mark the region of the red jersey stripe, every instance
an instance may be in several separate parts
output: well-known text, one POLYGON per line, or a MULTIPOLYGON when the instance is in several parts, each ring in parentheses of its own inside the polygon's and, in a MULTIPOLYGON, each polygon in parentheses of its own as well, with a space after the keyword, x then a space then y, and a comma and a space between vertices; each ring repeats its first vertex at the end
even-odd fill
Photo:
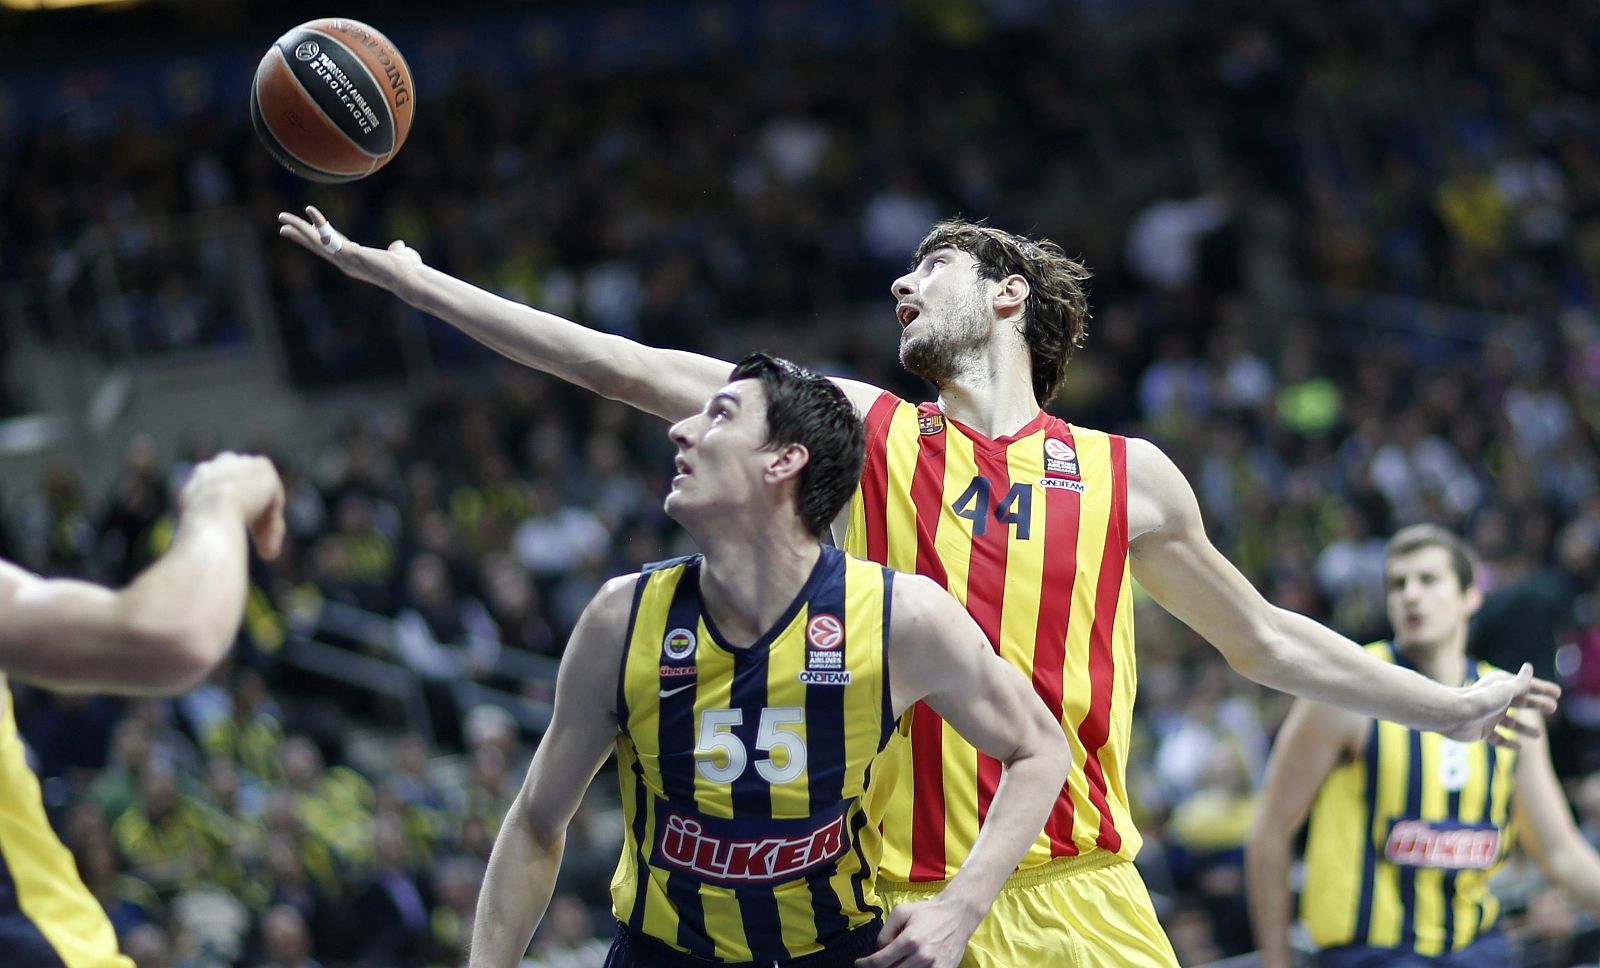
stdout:
POLYGON ((946 445, 944 433, 919 436, 919 458, 912 478, 910 490, 916 513, 917 546, 916 573, 932 578, 948 590, 948 576, 934 543, 944 508, 945 449, 946 445))
POLYGON ((1121 837, 1114 824, 1107 801, 1104 773, 1098 754, 1108 737, 1112 699, 1113 678, 1115 674, 1112 636, 1126 563, 1127 545, 1126 470, 1126 441, 1118 435, 1109 438, 1113 491, 1105 545, 1096 591, 1096 604, 1090 642, 1089 673, 1091 685, 1091 705, 1077 732, 1085 751, 1085 771, 1090 799, 1101 815, 1097 845, 1114 853, 1120 849, 1121 837))
MULTIPOLYGON (((1033 685, 1058 722, 1063 721, 1066 640, 1071 619, 1073 596, 1070 591, 1076 576, 1081 497, 1077 492, 1060 488, 1047 488, 1045 492, 1045 547, 1048 560, 1034 644, 1033 685)), ((1064 784, 1043 832, 1049 839, 1052 856, 1073 856, 1080 852, 1073 840, 1074 807, 1069 785, 1064 784)), ((1077 443, 1068 429, 1063 435, 1066 443, 1076 449, 1077 443)))
POLYGON ((865 419, 866 439, 866 455, 862 479, 862 498, 866 512, 864 516, 868 560, 886 563, 888 552, 887 528, 888 438, 894 413, 901 401, 892 394, 885 392, 873 403, 865 419))
POLYGON ((912 764, 913 799, 912 830, 913 857, 910 878, 914 881, 944 880, 948 875, 946 870, 945 819, 942 756, 943 721, 930 707, 920 701, 913 706, 910 739, 919 754, 912 764))
MULTIPOLYGON (((975 509, 980 518, 975 522, 969 562, 966 606, 996 653, 1001 653, 1000 636, 1005 589, 1009 540, 1016 529, 1032 526, 1025 516, 1019 524, 1005 521, 1006 514, 1022 509, 1006 506, 1011 485, 1008 462, 1004 448, 997 453, 974 447, 974 457, 979 475, 988 482, 988 492, 978 491, 978 499, 983 504, 975 509)), ((980 825, 984 821, 1002 773, 1000 761, 974 750, 976 756, 977 808, 980 825)), ((1031 502, 1031 492, 1022 499, 1031 502)))
MULTIPOLYGON (((918 752, 912 766, 913 799, 912 838, 914 846, 912 880, 940 880, 946 878, 946 831, 942 753, 944 721, 920 701, 915 707, 910 737, 918 752)), ((910 491, 916 514, 917 550, 917 572, 948 588, 948 577, 934 543, 944 509, 945 435, 939 434, 919 435, 919 458, 912 477, 910 491)))

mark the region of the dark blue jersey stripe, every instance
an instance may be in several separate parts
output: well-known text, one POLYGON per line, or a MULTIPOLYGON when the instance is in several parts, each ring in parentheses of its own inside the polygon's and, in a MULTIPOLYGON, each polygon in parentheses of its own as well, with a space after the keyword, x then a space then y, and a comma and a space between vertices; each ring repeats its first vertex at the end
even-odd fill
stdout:
MULTIPOLYGON (((1404 818, 1420 818, 1422 813, 1423 755, 1422 732, 1415 730, 1407 730, 1407 791, 1404 818)), ((1399 866, 1399 892, 1402 914, 1399 947, 1406 949, 1414 949, 1416 940, 1416 880, 1418 868, 1410 865, 1399 866)))
POLYGON ((650 798, 642 767, 636 757, 632 766, 635 785, 633 824, 633 835, 636 846, 636 861, 637 881, 635 887, 634 904, 628 918, 628 926, 637 932, 643 933, 646 903, 650 873, 649 862, 649 842, 646 837, 646 821, 650 798))
MULTIPOLYGON (((664 793, 669 800, 694 804, 695 748, 696 741, 694 715, 696 688, 687 688, 659 698, 658 740, 661 753, 658 763, 664 793)), ((716 949, 705 930, 704 913, 697 882, 684 873, 673 871, 668 874, 666 890, 677 917, 677 944, 700 957, 712 958, 716 949)), ((698 630, 701 607, 698 580, 701 562, 697 558, 685 563, 668 610, 666 631, 677 629, 698 630)), ((673 679, 673 688, 692 683, 697 686, 697 676, 673 679)))
MULTIPOLYGON (((768 704, 768 636, 747 648, 732 648, 734 674, 730 695, 730 708, 742 711, 742 719, 733 729, 750 758, 743 772, 730 783, 729 788, 734 817, 768 818, 772 815, 771 785, 762 774, 761 766, 769 754, 758 746, 760 720, 768 704)), ((753 961, 787 961, 791 956, 782 939, 782 924, 776 896, 769 888, 737 889, 740 916, 753 961)))
MULTIPOLYGON (((852 686, 813 685, 806 687, 806 713, 810 814, 817 815, 833 807, 844 798, 843 781, 847 763, 845 694, 852 686)), ((846 612, 846 557, 835 549, 826 549, 823 554, 829 558, 829 569, 812 594, 811 614, 831 614, 838 618, 843 629, 844 640, 838 651, 843 656, 844 668, 848 669, 851 644, 846 612)), ((825 945, 849 929, 848 918, 843 915, 841 902, 831 883, 838 866, 836 860, 811 876, 812 909, 817 940, 825 945)))
POLYGON ((882 686, 882 721, 878 747, 879 751, 883 750, 893 737, 896 727, 896 719, 893 707, 890 656, 893 581, 895 572, 886 567, 882 569, 883 581, 882 650, 881 666, 882 686))
POLYGON ((620 733, 625 736, 629 735, 629 709, 626 692, 626 671, 642 599, 649 582, 648 573, 640 575, 637 580, 630 608, 630 612, 618 669, 617 683, 616 715, 620 733))
POLYGON ((1356 923, 1351 942, 1357 944, 1364 944, 1370 934, 1377 854, 1382 848, 1376 841, 1373 829, 1377 812, 1377 792, 1380 778, 1378 753, 1380 726, 1375 720, 1369 727, 1369 733, 1364 752, 1364 825, 1362 829, 1362 871, 1356 923))

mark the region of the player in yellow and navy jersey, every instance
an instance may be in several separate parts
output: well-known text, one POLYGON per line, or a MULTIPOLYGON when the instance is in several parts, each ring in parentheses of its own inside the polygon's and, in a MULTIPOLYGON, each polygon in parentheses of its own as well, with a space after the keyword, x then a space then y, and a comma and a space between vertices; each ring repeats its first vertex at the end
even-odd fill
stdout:
POLYGON ((106 914, 79 878, 74 861, 51 828, 15 722, 8 677, 62 691, 169 695, 195 686, 227 652, 242 621, 247 584, 246 530, 263 556, 275 557, 283 539, 282 486, 271 464, 262 458, 225 454, 198 466, 180 495, 181 520, 169 550, 121 592, 71 580, 45 580, 0 560, 0 963, 38 968, 132 968, 134 962, 119 953, 117 939, 106 914))
MULTIPOLYGON (((1499 906, 1486 882, 1516 839, 1558 887, 1600 912, 1600 859, 1576 829, 1555 777, 1544 738, 1532 723, 1497 740, 1467 743, 1301 700, 1292 711, 1274 746, 1247 855, 1249 897, 1265 968, 1286 968, 1290 964, 1288 874, 1293 835, 1310 811, 1300 914, 1326 968, 1435 965, 1488 968, 1513 964, 1504 939, 1495 929, 1499 906)), ((1493 669, 1466 656, 1467 622, 1480 603, 1470 550, 1456 535, 1432 525, 1416 525, 1397 533, 1386 548, 1387 604, 1395 639, 1368 647, 1375 656, 1447 683, 1476 681, 1493 669)))
MULTIPOLYGON (((1053 715, 1073 754, 1074 766, 1048 822, 968 947, 971 966, 1172 966, 1176 961, 1132 860, 1141 841, 1129 818, 1125 773, 1136 677, 1130 591, 1135 580, 1161 605, 1213 643, 1236 670, 1265 685, 1465 739, 1482 739, 1515 707, 1554 709, 1555 685, 1495 671, 1465 690, 1440 684, 1364 652, 1360 646, 1305 617, 1271 605, 1208 540, 1193 491, 1174 463, 1152 443, 1083 428, 1045 413, 1088 326, 1087 270, 1054 243, 953 219, 936 224, 918 247, 910 270, 893 283, 901 364, 934 384, 940 397, 919 407, 860 381, 835 380, 868 423, 868 453, 855 500, 834 527, 840 548, 931 579, 962 602, 1000 656, 1023 673, 1053 715)), ((381 286, 518 361, 673 421, 695 411, 724 379, 729 364, 704 356, 646 346, 508 301, 429 267, 401 241, 381 250, 351 243, 312 208, 303 217, 282 212, 280 233, 359 279, 381 286)), ((909 724, 910 761, 886 808, 883 877, 887 904, 913 903, 937 892, 962 865, 990 822, 999 769, 924 704, 909 724)))
POLYGON ((1050 715, 1019 674, 990 650, 975 622, 936 584, 824 548, 819 538, 848 499, 863 457, 863 430, 845 395, 827 380, 769 356, 748 357, 700 413, 672 427, 678 472, 664 506, 705 551, 609 582, 584 612, 561 664, 553 719, 494 846, 474 929, 472 966, 518 964, 552 891, 567 822, 609 749, 616 747, 628 833, 611 889, 618 932, 607 961, 610 968, 670 968, 675 965, 954 966, 992 900, 1044 822, 1068 769, 1067 750, 1050 715), (945 891, 923 904, 900 907, 885 922, 875 884, 886 785, 875 780, 900 744, 899 714, 921 699, 1004 770, 990 810, 995 825, 945 891))

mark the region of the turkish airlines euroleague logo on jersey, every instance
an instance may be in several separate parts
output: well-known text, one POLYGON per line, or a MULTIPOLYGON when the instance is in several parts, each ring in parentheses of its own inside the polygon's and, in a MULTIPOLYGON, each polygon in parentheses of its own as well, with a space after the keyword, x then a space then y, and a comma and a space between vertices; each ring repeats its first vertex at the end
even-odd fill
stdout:
POLYGON ((1063 440, 1047 437, 1043 442, 1045 470, 1047 475, 1054 475, 1074 477, 1080 476, 1080 470, 1075 449, 1063 440))
POLYGON ((1393 823, 1384 848, 1384 859, 1401 866, 1462 870, 1467 869, 1483 870, 1492 867, 1498 858, 1500 846, 1500 830, 1490 825, 1470 825, 1446 822, 1431 823, 1423 820, 1402 820, 1393 823))
POLYGON ((844 625, 838 617, 829 613, 818 613, 810 618, 806 627, 806 647, 805 670, 799 676, 799 681, 808 685, 847 685, 851 680, 850 672, 844 671, 844 625))
POLYGON ((844 824, 846 803, 828 813, 796 819, 725 820, 675 808, 658 801, 659 833, 651 861, 654 867, 684 872, 702 881, 729 886, 768 885, 794 880, 841 857, 849 849, 844 824))

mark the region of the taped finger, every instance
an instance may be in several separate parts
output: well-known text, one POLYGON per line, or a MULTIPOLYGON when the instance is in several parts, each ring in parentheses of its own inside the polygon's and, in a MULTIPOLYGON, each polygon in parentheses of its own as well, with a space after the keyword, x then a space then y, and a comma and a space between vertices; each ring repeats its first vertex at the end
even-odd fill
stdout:
POLYGON ((317 231, 323 247, 331 254, 339 252, 343 245, 343 238, 332 227, 330 223, 324 222, 317 226, 317 231))

